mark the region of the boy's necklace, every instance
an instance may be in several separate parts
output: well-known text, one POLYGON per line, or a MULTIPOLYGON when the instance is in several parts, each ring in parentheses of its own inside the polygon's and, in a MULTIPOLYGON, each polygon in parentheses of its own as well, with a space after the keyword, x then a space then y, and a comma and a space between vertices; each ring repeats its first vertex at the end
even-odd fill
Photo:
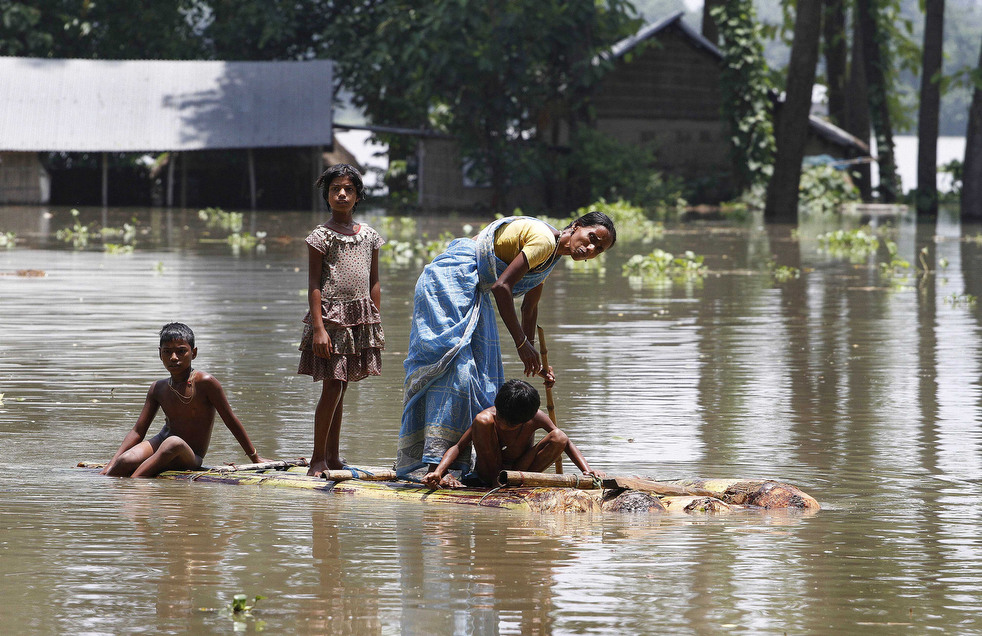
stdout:
POLYGON ((195 386, 192 381, 195 370, 191 367, 188 377, 187 384, 191 386, 190 393, 186 396, 175 388, 173 384, 173 378, 168 378, 168 385, 171 390, 183 404, 190 404, 195 394, 195 386))

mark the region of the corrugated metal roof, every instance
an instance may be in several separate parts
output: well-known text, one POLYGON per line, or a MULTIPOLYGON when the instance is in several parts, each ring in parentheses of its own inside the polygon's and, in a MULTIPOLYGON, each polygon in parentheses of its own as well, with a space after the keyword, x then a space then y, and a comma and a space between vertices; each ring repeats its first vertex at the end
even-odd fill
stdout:
POLYGON ((330 145, 332 138, 332 62, 328 60, 275 62, 53 60, 47 59, 0 57, 0 151, 170 151, 232 148, 330 145))

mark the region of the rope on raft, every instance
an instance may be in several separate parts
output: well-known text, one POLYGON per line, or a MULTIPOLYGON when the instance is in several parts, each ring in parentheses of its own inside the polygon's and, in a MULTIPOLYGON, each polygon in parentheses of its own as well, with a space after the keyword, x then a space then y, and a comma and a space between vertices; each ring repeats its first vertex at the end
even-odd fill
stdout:
POLYGON ((500 485, 490 490, 482 496, 478 503, 479 506, 483 504, 484 500, 489 496, 495 493, 505 487, 505 485, 500 485))

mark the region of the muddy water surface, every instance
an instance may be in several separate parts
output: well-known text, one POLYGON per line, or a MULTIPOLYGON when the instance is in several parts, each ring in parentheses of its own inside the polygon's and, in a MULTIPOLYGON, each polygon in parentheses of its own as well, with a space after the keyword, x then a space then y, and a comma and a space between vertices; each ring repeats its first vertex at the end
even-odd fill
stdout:
MULTIPOLYGON (((306 283, 304 236, 321 218, 308 212, 245 214, 242 232, 264 232, 263 246, 232 249, 227 231, 188 212, 83 209, 77 221, 90 229, 133 225, 135 250, 106 251, 102 243, 128 244, 122 236, 74 246, 54 234, 77 222, 66 209, 0 208, 0 232, 15 232, 17 245, 0 253, 0 625, 10 634, 228 633, 239 630, 278 633, 482 634, 649 633, 976 633, 982 630, 982 434, 982 308, 969 297, 982 297, 982 227, 962 228, 948 216, 932 227, 892 220, 899 256, 915 264, 923 247, 930 275, 884 278, 878 270, 885 253, 853 259, 824 253, 815 236, 854 221, 810 223, 795 228, 696 220, 675 224, 649 244, 621 240, 601 268, 557 268, 547 284, 539 312, 559 379, 555 392, 559 419, 592 464, 609 472, 674 477, 768 477, 796 483, 823 503, 818 515, 742 514, 727 516, 537 516, 505 511, 377 501, 222 485, 107 479, 73 467, 77 461, 108 459, 136 418, 150 382, 166 375, 156 355, 156 332, 165 321, 184 320, 196 330, 200 367, 217 376, 262 455, 286 459, 309 455, 318 386, 295 374, 306 283), (654 248, 705 255, 711 273, 701 281, 633 281, 620 274, 623 261, 654 248), (233 616, 224 609, 238 593, 263 596, 249 616, 233 616), (767 271, 772 260, 800 269, 801 277, 779 284, 767 271), (16 276, 18 270, 43 270, 44 277, 16 276)), ((342 452, 355 464, 390 465, 395 451, 412 289, 420 263, 383 267, 384 375, 352 385, 346 399, 342 452)), ((369 215, 366 220, 401 241, 464 233, 469 218, 422 218, 406 229, 369 215)), ((217 422, 208 463, 245 460, 233 437, 217 422)), ((517 377, 522 367, 510 346, 504 346, 506 372, 517 377)))

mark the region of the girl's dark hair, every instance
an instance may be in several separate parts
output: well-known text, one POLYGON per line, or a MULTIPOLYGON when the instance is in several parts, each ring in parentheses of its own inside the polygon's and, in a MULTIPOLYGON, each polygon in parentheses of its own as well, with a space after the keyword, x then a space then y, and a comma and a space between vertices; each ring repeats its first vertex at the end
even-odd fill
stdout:
POLYGON ((601 226, 607 229, 611 239, 611 248, 616 242, 616 230, 613 222, 610 217, 603 213, 598 211, 592 211, 576 219, 563 229, 569 229, 574 226, 581 227, 586 227, 601 226))
POLYGON ((173 322, 163 326, 160 331, 160 346, 168 342, 179 340, 185 340, 193 350, 195 346, 195 339, 193 331, 185 324, 177 322, 173 322))
POLYGON ((526 382, 518 379, 514 379, 506 382, 499 390, 495 399, 494 404, 498 414, 507 422, 512 425, 522 424, 532 419, 536 414, 540 405, 540 397, 538 392, 533 386, 526 382))
POLYGON ((363 181, 361 173, 354 167, 349 164, 341 163, 330 166, 325 170, 315 182, 315 186, 321 190, 322 196, 325 202, 329 204, 329 187, 333 180, 339 177, 349 177, 355 186, 358 200, 355 205, 365 198, 363 181))

